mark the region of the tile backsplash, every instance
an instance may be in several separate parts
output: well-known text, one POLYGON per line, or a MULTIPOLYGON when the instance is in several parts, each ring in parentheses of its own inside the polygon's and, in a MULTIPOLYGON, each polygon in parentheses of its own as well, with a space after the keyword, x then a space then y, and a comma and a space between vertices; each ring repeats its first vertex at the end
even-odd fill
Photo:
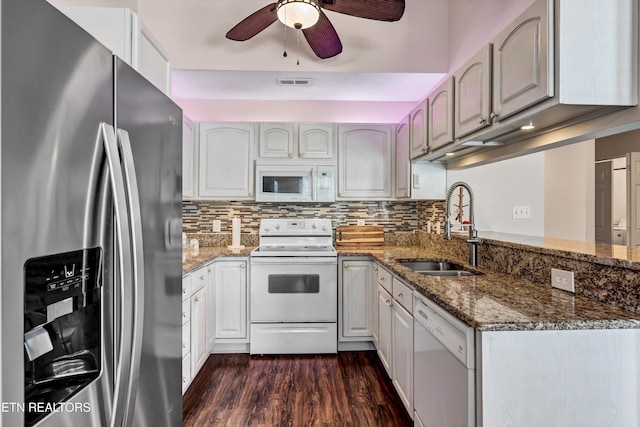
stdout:
POLYGON ((212 220, 216 219, 221 221, 221 233, 231 233, 231 218, 236 216, 242 219, 241 233, 257 234, 261 218, 291 217, 296 218, 330 218, 334 227, 345 225, 357 225, 357 219, 364 219, 366 225, 378 225, 384 228, 385 233, 410 232, 423 228, 428 221, 443 221, 445 206, 444 201, 362 201, 326 203, 260 203, 248 201, 183 201, 183 231, 190 234, 212 232, 212 220))

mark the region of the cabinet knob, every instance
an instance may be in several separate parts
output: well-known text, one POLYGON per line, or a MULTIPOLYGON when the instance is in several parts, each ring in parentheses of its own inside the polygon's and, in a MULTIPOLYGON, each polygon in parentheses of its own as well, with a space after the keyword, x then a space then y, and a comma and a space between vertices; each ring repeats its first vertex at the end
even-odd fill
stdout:
POLYGON ((498 114, 494 112, 493 111, 490 115, 491 120, 492 119, 496 119, 498 118, 498 114))
POLYGON ((401 291, 400 293, 398 293, 397 297, 402 298, 403 294, 401 291))
POLYGON ((185 288, 183 288, 183 294, 186 294, 187 293, 187 289, 185 288))
POLYGON ((183 318, 186 318, 187 316, 186 312, 183 312, 183 318))
POLYGON ((185 348, 186 350, 187 346, 186 343, 183 343, 182 349, 183 348, 185 348))
POLYGON ((196 298, 195 301, 197 303, 199 303, 200 299, 199 301, 199 298, 196 298))
POLYGON ((349 264, 346 264, 345 262, 344 267, 345 268, 349 268, 349 264))
POLYGON ((487 121, 485 119, 481 117, 479 120, 479 124, 483 124, 487 121))
POLYGON ((385 300, 385 304, 388 306, 390 306, 390 300, 386 299, 388 300, 385 300))
POLYGON ((302 151, 300 154, 299 152, 299 157, 304 157, 304 153, 302 151))
POLYGON ((252 196, 251 197, 254 195, 252 194, 254 193, 250 192, 249 191, 248 196, 252 196))
POLYGON ((243 262, 241 265, 240 263, 240 268, 243 269, 245 268, 245 264, 243 262))
POLYGON ((340 195, 342 198, 343 194, 344 193, 339 193, 339 197, 340 195))
POLYGON ((292 158, 293 157, 293 153, 288 153, 288 157, 292 158))
POLYGON ((422 152, 426 152, 427 150, 427 148, 423 147, 422 150, 422 152))

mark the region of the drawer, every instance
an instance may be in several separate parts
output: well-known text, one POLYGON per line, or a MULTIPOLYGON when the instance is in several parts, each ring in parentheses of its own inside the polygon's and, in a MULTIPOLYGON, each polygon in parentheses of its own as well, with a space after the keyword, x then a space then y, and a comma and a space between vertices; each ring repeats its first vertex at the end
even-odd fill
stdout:
POLYGON ((190 354, 187 354, 182 360, 182 393, 184 394, 188 387, 190 383, 191 379, 191 371, 190 354))
POLYGON ((394 277, 393 280, 393 296, 409 313, 413 313, 413 289, 394 277))
POLYGON ((190 351, 191 331, 190 326, 191 328, 191 324, 192 323, 188 322, 182 326, 182 357, 185 357, 190 351))
POLYGON ((192 276, 193 275, 190 274, 183 276, 182 283, 182 300, 189 299, 191 295, 192 281, 192 276))
POLYGON ((207 284, 208 276, 208 267, 206 266, 197 270, 192 273, 192 294, 196 292, 207 284))
POLYGON ((392 275, 388 271, 381 267, 382 266, 377 265, 376 268, 377 269, 376 276, 376 281, 390 293, 392 293, 392 275))
POLYGON ((183 325, 190 320, 191 308, 190 299, 186 299, 188 300, 183 300, 182 305, 182 323, 183 325))

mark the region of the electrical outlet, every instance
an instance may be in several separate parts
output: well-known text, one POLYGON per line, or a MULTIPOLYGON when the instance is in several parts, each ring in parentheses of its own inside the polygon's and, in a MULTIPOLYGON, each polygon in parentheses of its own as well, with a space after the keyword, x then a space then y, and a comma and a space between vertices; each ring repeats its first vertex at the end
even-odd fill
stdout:
POLYGON ((572 271, 567 271, 559 269, 553 268, 551 270, 551 275, 552 287, 564 290, 570 292, 575 293, 575 289, 574 274, 572 271))
POLYGON ((513 206, 512 209, 512 218, 515 219, 530 219, 531 217, 531 210, 530 206, 513 206))
POLYGON ((221 232, 221 220, 212 220, 212 232, 217 233, 221 232))
POLYGON ((357 219, 357 226, 364 226, 365 224, 365 219, 357 219))

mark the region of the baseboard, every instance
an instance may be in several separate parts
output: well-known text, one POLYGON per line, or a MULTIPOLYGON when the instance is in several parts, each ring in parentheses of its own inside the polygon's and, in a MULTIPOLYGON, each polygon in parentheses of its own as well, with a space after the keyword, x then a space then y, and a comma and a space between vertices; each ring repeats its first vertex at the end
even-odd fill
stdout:
POLYGON ((362 351, 375 350, 375 347, 372 341, 351 341, 349 342, 338 342, 338 351, 362 351))
POLYGON ((211 350, 211 353, 249 353, 249 343, 218 343, 216 342, 211 350))

